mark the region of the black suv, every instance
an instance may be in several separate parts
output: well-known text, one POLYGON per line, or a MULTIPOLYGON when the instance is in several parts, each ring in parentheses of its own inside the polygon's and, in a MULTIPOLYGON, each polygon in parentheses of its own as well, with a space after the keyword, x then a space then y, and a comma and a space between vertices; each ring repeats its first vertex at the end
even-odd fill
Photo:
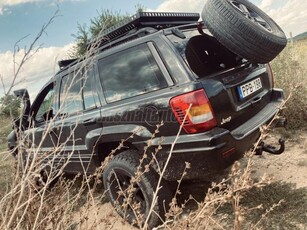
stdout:
MULTIPOLYGON (((144 12, 132 17, 105 32, 101 38, 89 43, 88 50, 95 50, 84 59, 60 61, 60 71, 42 88, 31 106, 27 90, 20 90, 15 93, 23 97, 25 104, 23 119, 15 121, 15 130, 8 136, 8 147, 17 155, 17 130, 21 131, 25 145, 24 158, 32 159, 36 156, 42 157, 46 166, 57 167, 64 165, 64 172, 91 174, 100 166, 112 151, 110 162, 105 167, 103 173, 103 182, 110 200, 113 204, 126 202, 118 191, 127 189, 140 163, 149 165, 150 169, 143 170, 139 180, 134 181, 133 199, 141 204, 141 213, 148 215, 161 171, 166 166, 160 186, 158 203, 154 206, 155 213, 146 221, 151 226, 155 226, 159 221, 158 215, 163 215, 164 209, 163 200, 167 200, 171 193, 167 181, 175 181, 181 178, 187 162, 192 165, 184 179, 205 179, 226 168, 252 147, 260 134, 259 127, 270 121, 278 111, 283 97, 283 90, 274 89, 273 75, 269 65, 252 63, 228 49, 215 38, 199 20, 199 14, 189 13, 152 13, 144 12), (115 152, 111 150, 118 148, 119 142, 122 146, 115 152), (144 149, 148 150, 144 159, 144 149), (180 135, 176 138, 181 126, 180 135)), ((132 221, 133 212, 118 211, 123 215, 129 213, 128 220, 132 221)))

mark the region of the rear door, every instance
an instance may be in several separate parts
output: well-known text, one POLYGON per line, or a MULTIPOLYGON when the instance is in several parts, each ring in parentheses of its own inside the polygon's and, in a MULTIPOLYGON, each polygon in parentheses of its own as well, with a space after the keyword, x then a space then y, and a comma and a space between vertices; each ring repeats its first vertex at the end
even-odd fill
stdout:
MULTIPOLYGON (((171 91, 168 87, 173 84, 171 79, 166 70, 155 48, 154 43, 148 42, 125 49, 103 58, 98 61, 98 67, 100 80, 103 90, 106 103, 102 112, 105 121, 104 124, 110 130, 112 129, 114 133, 120 133, 127 129, 127 132, 133 132, 134 127, 145 126, 150 132, 154 132, 156 125, 163 121, 167 121, 165 118, 169 109, 169 94, 171 91)), ((121 139, 118 135, 114 135, 114 140, 118 141, 121 139)))
POLYGON ((88 148, 86 144, 86 136, 89 131, 101 127, 101 123, 97 122, 100 116, 100 104, 96 89, 96 79, 94 67, 86 68, 78 69, 63 77, 61 82, 59 98, 60 107, 58 112, 59 116, 58 120, 56 122, 56 127, 61 148, 61 154, 68 160, 68 164, 65 170, 74 173, 81 172, 85 173, 94 170, 92 162, 93 153, 88 148))

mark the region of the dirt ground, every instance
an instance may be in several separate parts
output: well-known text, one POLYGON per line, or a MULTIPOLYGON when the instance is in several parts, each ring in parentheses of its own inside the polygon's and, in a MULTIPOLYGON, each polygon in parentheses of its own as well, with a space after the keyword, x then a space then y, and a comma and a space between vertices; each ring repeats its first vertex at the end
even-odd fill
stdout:
MULTIPOLYGON (((249 216, 247 221, 254 223, 261 218, 262 213, 274 204, 278 203, 281 199, 285 200, 282 206, 278 208, 268 216, 259 229, 298 229, 300 230, 307 229, 307 135, 307 131, 301 131, 295 134, 286 134, 286 149, 284 153, 280 155, 275 155, 264 153, 260 156, 254 156, 254 164, 252 174, 255 180, 265 174, 273 177, 275 182, 261 190, 253 190, 243 199, 242 204, 247 207, 255 207, 260 204, 264 204, 264 209, 249 216)), ((131 230, 136 229, 123 222, 121 217, 116 213, 110 203, 105 201, 98 201, 99 205, 89 210, 85 207, 81 208, 80 212, 90 212, 90 218, 82 224, 81 229, 106 229, 131 230)), ((182 201, 191 194, 199 201, 202 200, 209 185, 208 183, 184 183, 181 189, 182 193, 182 201)), ((280 134, 274 134, 267 140, 271 144, 277 143, 280 134)), ((13 163, 9 160, 5 166, 3 173, 7 171, 6 168, 13 163)), ((79 211, 75 216, 77 223, 80 217, 79 211)), ((246 159, 242 159, 241 162, 243 166, 246 159)), ((3 179, 1 187, 5 188, 3 179)))
MULTIPOLYGON (((286 148, 284 153, 280 155, 276 155, 265 153, 260 156, 255 156, 254 160, 255 166, 254 172, 254 176, 260 176, 265 173, 273 177, 277 181, 281 181, 295 184, 296 188, 307 187, 307 131, 301 131, 301 132, 294 134, 289 138, 285 138, 286 140, 286 148)), ((279 134, 276 134, 269 138, 269 143, 278 143, 279 134)))
MULTIPOLYGON (((265 173, 273 178, 274 182, 260 190, 253 190, 248 193, 245 199, 245 207, 254 207, 258 204, 263 204, 264 209, 261 211, 253 213, 248 220, 252 223, 260 219, 264 211, 270 208, 281 200, 283 200, 282 204, 269 214, 265 220, 259 225, 260 229, 282 229, 307 230, 307 143, 307 130, 303 131, 300 131, 294 134, 286 134, 286 149, 284 153, 280 155, 274 155, 266 153, 261 156, 254 156, 254 164, 253 177, 258 178, 265 173)), ((271 136, 268 140, 272 143, 277 143, 280 134, 271 136)))
MULTIPOLYGON (((248 219, 248 223, 252 223, 258 221, 266 208, 270 208, 273 204, 278 203, 281 199, 285 200, 283 205, 277 208, 276 211, 269 215, 262 225, 259 226, 259 229, 307 229, 307 225, 306 221, 307 215, 307 204, 306 200, 307 192, 307 131, 305 132, 300 132, 291 136, 291 138, 286 138, 286 149, 284 153, 280 155, 276 155, 265 153, 263 155, 254 157, 253 176, 255 180, 265 174, 274 178, 274 182, 262 190, 253 190, 242 203, 247 206, 251 205, 255 207, 261 203, 264 205, 264 210, 252 214, 248 219)), ((135 229, 122 221, 122 220, 114 211, 109 202, 100 205, 99 210, 92 211, 99 215, 104 221, 104 229, 130 230, 135 229)), ((191 194, 198 200, 202 200, 209 185, 204 182, 195 184, 183 184, 181 190, 183 194, 183 200, 191 194)), ((279 134, 274 134, 266 140, 271 144, 278 143, 279 134)), ((246 164, 244 159, 241 160, 242 165, 246 164)), ((91 220, 88 221, 90 225, 91 220)))

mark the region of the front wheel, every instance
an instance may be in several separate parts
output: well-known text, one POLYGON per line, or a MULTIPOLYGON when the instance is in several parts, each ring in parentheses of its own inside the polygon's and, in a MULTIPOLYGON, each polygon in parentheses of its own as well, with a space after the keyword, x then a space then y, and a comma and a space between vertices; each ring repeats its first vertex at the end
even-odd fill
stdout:
POLYGON ((142 228, 146 219, 150 214, 149 221, 147 222, 149 229, 159 225, 164 218, 166 208, 171 200, 170 191, 165 181, 162 180, 161 187, 158 194, 158 199, 152 206, 153 196, 156 190, 159 178, 156 172, 152 170, 145 172, 144 167, 138 173, 137 170, 139 163, 139 156, 137 152, 133 150, 128 150, 117 155, 107 166, 103 174, 103 181, 107 197, 115 208, 118 213, 130 223, 142 228))

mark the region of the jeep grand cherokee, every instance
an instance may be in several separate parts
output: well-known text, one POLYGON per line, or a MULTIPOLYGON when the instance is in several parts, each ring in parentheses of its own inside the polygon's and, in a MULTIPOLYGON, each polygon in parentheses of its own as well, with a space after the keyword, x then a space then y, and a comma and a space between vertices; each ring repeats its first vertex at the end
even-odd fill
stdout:
MULTIPOLYGON (((21 130, 23 139, 27 147, 23 153, 24 159, 33 159, 36 155, 41 156, 46 167, 58 167, 65 164, 64 172, 92 174, 99 167, 112 150, 116 148, 122 140, 126 139, 123 147, 116 151, 112 159, 104 169, 103 182, 112 205, 125 202, 119 194, 120 190, 126 191, 136 171, 149 140, 150 144, 144 164, 149 162, 152 155, 157 148, 156 160, 147 171, 141 175, 141 179, 134 182, 133 200, 141 204, 141 212, 147 216, 152 202, 154 192, 159 180, 159 174, 165 165, 169 154, 172 154, 164 173, 158 201, 154 206, 155 213, 148 220, 149 226, 155 226, 160 220, 157 215, 163 216, 164 209, 163 200, 169 201, 169 190, 168 181, 176 181, 181 177, 187 162, 192 165, 185 179, 195 179, 206 178, 226 168, 252 147, 260 134, 259 128, 271 120, 278 111, 283 97, 283 90, 273 88, 274 84, 273 74, 269 65, 252 63, 231 51, 220 43, 199 20, 199 14, 189 13, 157 13, 141 12, 105 32, 101 38, 91 42, 87 48, 96 51, 82 59, 61 61, 61 70, 41 89, 31 106, 27 90, 16 91, 17 95, 22 96, 25 103, 23 118, 15 121, 15 130, 9 135, 8 142, 9 148, 17 155, 17 133, 21 130), (156 124, 164 123, 155 135, 156 124), (181 126, 182 130, 177 141, 176 136, 181 126), (175 146, 171 153, 171 146, 176 140, 175 146)), ((128 213, 118 209, 121 215, 128 214, 128 220, 133 221, 133 213, 129 207, 128 213)))

